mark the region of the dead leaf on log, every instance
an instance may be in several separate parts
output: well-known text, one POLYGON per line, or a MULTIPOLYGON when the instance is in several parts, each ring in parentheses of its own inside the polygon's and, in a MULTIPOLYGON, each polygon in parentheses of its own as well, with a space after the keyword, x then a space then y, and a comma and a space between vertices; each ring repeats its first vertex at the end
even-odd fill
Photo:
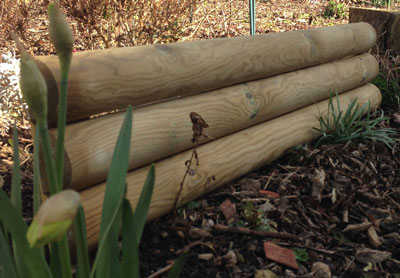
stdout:
POLYGON ((272 242, 264 242, 264 250, 266 258, 267 258, 273 261, 284 265, 295 269, 298 269, 298 265, 297 263, 295 254, 293 250, 281 247, 278 245, 272 242))
POLYGON ((219 207, 219 208, 224 215, 227 221, 235 217, 236 213, 236 208, 235 204, 234 204, 228 199, 226 199, 219 207))
POLYGON ((356 249, 356 254, 355 256, 356 260, 362 263, 368 264, 369 263, 379 263, 384 261, 390 258, 392 254, 390 252, 384 251, 375 250, 367 248, 361 248, 357 250, 356 249))
POLYGON ((312 197, 320 202, 321 200, 321 194, 325 186, 325 182, 326 174, 324 170, 322 168, 321 170, 315 169, 314 175, 311 179, 312 183, 312 197))

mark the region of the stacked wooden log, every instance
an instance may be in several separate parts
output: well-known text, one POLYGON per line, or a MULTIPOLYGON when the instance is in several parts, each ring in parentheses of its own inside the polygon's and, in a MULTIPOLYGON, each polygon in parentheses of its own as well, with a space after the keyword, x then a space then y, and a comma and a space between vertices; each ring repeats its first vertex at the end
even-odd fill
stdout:
MULTIPOLYGON (((92 117, 97 114, 114 110, 124 110, 128 104, 134 105, 132 141, 127 182, 128 186, 127 197, 135 208, 150 163, 156 163, 156 182, 148 219, 153 219, 170 211, 173 207, 186 167, 185 163, 192 155, 192 124, 189 116, 192 111, 198 114, 210 125, 206 130, 208 137, 201 140, 197 150, 199 164, 191 166, 191 174, 185 180, 178 204, 183 204, 223 185, 277 158, 289 148, 311 141, 320 135, 312 127, 319 127, 319 115, 327 115, 329 95, 333 92, 341 93, 339 99, 343 110, 355 97, 360 105, 369 102, 372 108, 378 107, 381 100, 380 92, 374 85, 368 84, 378 73, 378 64, 374 57, 366 53, 375 44, 376 36, 374 29, 366 22, 308 30, 246 37, 230 38, 75 53, 71 68, 68 103, 68 120, 65 149, 66 155, 65 186, 80 191, 87 219, 89 245, 93 247, 97 243, 102 202, 107 172, 123 115, 123 111, 92 117)), ((48 82, 50 106, 49 125, 54 127, 59 80, 58 62, 56 57, 37 57, 38 62, 48 82)), ((52 128, 51 133, 56 137, 56 129, 52 128)))
POLYGON ((367 22, 373 26, 377 34, 377 52, 384 52, 390 49, 394 55, 400 55, 400 12, 398 11, 364 8, 349 8, 349 20, 351 23, 362 22, 367 22))

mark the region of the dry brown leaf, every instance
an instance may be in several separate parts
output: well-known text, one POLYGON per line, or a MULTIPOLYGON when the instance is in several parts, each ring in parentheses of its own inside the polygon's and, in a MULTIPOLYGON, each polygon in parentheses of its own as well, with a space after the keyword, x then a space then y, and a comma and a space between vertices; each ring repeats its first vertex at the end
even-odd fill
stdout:
POLYGON ((321 170, 315 169, 314 175, 311 179, 312 185, 312 197, 320 202, 321 200, 321 194, 325 186, 325 182, 326 174, 324 170, 322 168, 321 170))
POLYGON ((202 238, 207 237, 211 237, 212 235, 206 230, 194 227, 192 227, 189 231, 189 237, 193 238, 194 239, 202 238))
POLYGON ((369 263, 379 263, 384 261, 390 258, 392 254, 390 252, 384 251, 375 250, 367 248, 361 248, 357 250, 356 249, 356 254, 355 256, 356 260, 362 263, 368 264, 369 263))
POLYGON ((392 114, 392 118, 394 122, 399 123, 400 123, 400 114, 394 113, 396 114, 392 114))
POLYGON ((221 210, 225 217, 228 221, 234 217, 235 217, 236 213, 236 208, 235 204, 234 204, 228 199, 226 199, 219 207, 220 211, 221 210))
POLYGON ((281 247, 278 245, 272 242, 264 242, 264 250, 266 258, 267 258, 273 261, 284 265, 295 269, 298 269, 298 265, 296 259, 296 257, 293 251, 293 250, 281 247))

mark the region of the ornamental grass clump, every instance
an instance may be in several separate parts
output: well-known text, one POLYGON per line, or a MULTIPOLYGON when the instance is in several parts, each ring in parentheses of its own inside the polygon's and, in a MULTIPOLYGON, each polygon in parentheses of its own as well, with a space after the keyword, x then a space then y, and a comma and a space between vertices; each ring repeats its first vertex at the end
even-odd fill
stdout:
MULTIPOLYGON (((0 278, 16 278, 21 277, 48 278, 131 277, 139 277, 139 244, 144 227, 152 196, 155 178, 155 167, 151 165, 134 213, 125 195, 132 126, 132 107, 128 107, 117 141, 108 175, 102 210, 99 244, 93 264, 90 265, 86 232, 85 216, 78 192, 71 190, 63 190, 63 159, 68 72, 71 61, 73 37, 66 20, 56 4, 49 5, 50 23, 50 36, 59 57, 61 73, 58 133, 55 156, 50 145, 47 123, 47 88, 42 75, 35 63, 16 36, 12 35, 21 54, 20 90, 32 113, 36 124, 34 148, 34 176, 33 181, 34 217, 29 229, 22 216, 21 181, 17 132, 15 125, 13 138, 14 162, 10 200, 4 191, 0 189, 0 278), (50 185, 50 196, 42 205, 40 197, 39 150, 43 151, 44 160, 50 185), (71 227, 75 245, 76 264, 72 266, 67 234, 71 227), (47 249, 49 254, 48 261, 45 256, 47 249), (119 245, 120 235, 123 241, 119 245)), ((167 277, 178 277, 184 263, 185 255, 180 255, 167 277)))
POLYGON ((346 111, 341 110, 338 93, 336 93, 336 104, 335 106, 332 93, 330 97, 328 113, 327 117, 321 116, 319 118, 320 128, 313 128, 322 134, 321 138, 317 141, 317 145, 324 141, 330 143, 341 143, 349 141, 362 140, 378 141, 383 143, 390 148, 391 148, 394 142, 393 136, 397 135, 395 129, 391 128, 379 127, 379 124, 389 120, 389 118, 384 116, 383 112, 379 115, 373 115, 370 108, 370 103, 366 103, 361 106, 357 103, 357 99, 355 99, 351 102, 346 111))

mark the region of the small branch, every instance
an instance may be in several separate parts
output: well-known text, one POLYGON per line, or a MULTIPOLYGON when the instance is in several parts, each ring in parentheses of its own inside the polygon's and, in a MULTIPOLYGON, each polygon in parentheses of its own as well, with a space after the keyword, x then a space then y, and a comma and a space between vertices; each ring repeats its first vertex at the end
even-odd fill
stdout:
POLYGON ((301 241, 301 238, 292 234, 275 232, 269 232, 256 230, 252 230, 244 227, 230 227, 220 224, 216 224, 216 225, 212 227, 218 232, 231 233, 239 234, 256 236, 263 237, 267 237, 271 238, 288 240, 297 242, 301 241))

